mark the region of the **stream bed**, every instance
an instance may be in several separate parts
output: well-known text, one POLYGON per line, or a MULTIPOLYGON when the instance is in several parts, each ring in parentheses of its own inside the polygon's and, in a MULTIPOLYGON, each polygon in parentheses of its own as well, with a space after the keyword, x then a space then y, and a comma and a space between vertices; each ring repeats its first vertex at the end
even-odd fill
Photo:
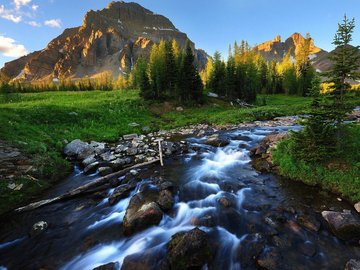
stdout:
MULTIPOLYGON (((197 227, 206 233, 209 239, 212 255, 211 259, 202 269, 258 269, 259 265, 257 259, 260 254, 269 254, 268 269, 343 269, 348 260, 360 257, 360 248, 337 239, 328 228, 321 216, 321 211, 328 210, 341 211, 345 209, 352 210, 352 206, 327 192, 269 174, 260 174, 251 167, 250 149, 256 145, 269 133, 300 128, 299 127, 268 127, 242 128, 220 133, 230 139, 230 144, 224 147, 214 147, 203 144, 207 136, 186 139, 194 150, 188 153, 176 155, 166 159, 164 168, 155 164, 143 169, 135 177, 128 173, 127 178, 138 178, 137 185, 127 197, 110 206, 107 200, 114 188, 50 205, 28 212, 8 215, 0 217, 0 269, 72 269, 91 270, 99 266, 112 262, 117 262, 116 268, 128 269, 123 264, 127 256, 137 254, 139 258, 139 266, 131 269, 159 269, 167 251, 167 245, 173 235, 179 232, 189 231, 197 227), (129 236, 124 235, 122 223, 131 197, 141 190, 151 188, 150 179, 161 178, 172 182, 177 188, 174 207, 164 215, 158 226, 153 226, 129 236), (34 238, 29 235, 32 225, 40 221, 47 221, 48 229, 34 238)), ((96 175, 86 176, 76 167, 72 175, 47 193, 44 198, 55 196, 94 179, 96 175)))

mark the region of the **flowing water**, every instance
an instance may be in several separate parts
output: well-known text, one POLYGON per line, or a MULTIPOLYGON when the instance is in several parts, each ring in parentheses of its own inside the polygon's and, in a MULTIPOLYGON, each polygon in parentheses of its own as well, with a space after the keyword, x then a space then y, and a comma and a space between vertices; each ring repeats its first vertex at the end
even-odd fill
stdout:
MULTIPOLYGON (((157 269, 159 263, 166 253, 166 245, 175 233, 190 230, 197 225, 208 234, 214 254, 211 262, 204 269, 256 269, 252 255, 252 247, 260 242, 264 249, 277 245, 282 257, 282 269, 342 269, 347 261, 352 258, 360 258, 360 249, 337 240, 328 230, 321 217, 321 211, 330 209, 335 210, 351 209, 350 205, 345 202, 338 201, 336 196, 312 187, 282 179, 270 174, 259 174, 250 166, 249 150, 271 132, 289 129, 285 127, 242 129, 226 132, 222 135, 233 139, 227 147, 215 148, 202 144, 207 137, 187 139, 196 151, 169 158, 166 162, 165 167, 153 166, 142 170, 138 184, 129 197, 112 206, 108 205, 107 196, 114 190, 110 189, 102 196, 87 196, 51 205, 29 212, 4 216, 0 220, 0 269, 90 269, 111 262, 118 262, 121 266, 126 256, 133 254, 151 254, 153 261, 153 268, 157 269), (160 224, 129 237, 124 237, 121 224, 130 198, 143 187, 150 184, 148 179, 155 176, 164 178, 173 182, 179 187, 174 208, 164 216, 160 224), (50 225, 45 232, 33 238, 29 237, 29 232, 33 224, 44 219, 50 225), (299 217, 323 224, 318 232, 307 229, 298 222, 299 217), (231 207, 223 207, 218 201, 225 197, 231 207)), ((56 195, 93 179, 97 176, 85 176, 76 167, 74 174, 57 187, 49 192, 48 197, 56 195)))

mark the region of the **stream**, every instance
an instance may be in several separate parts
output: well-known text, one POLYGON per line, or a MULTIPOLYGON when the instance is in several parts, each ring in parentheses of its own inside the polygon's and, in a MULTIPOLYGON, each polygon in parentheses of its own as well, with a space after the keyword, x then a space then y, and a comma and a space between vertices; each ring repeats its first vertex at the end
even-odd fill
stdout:
MULTIPOLYGON (((222 136, 232 139, 229 145, 217 148, 203 144, 207 137, 186 139, 196 151, 171 157, 165 160, 165 166, 153 165, 140 171, 138 184, 128 197, 110 207, 107 197, 114 191, 111 187, 106 192, 80 197, 50 205, 29 212, 0 216, 0 269, 75 269, 88 270, 112 262, 118 262, 120 269, 127 255, 138 254, 151 255, 152 269, 159 269, 159 262, 165 257, 167 244, 173 235, 179 232, 188 231, 197 226, 208 235, 213 254, 211 261, 202 269, 257 269, 255 256, 262 250, 276 250, 279 255, 278 269, 343 269, 349 259, 360 258, 360 248, 347 244, 333 236, 321 216, 321 211, 329 209, 339 211, 353 208, 350 204, 340 200, 334 195, 320 189, 284 179, 270 174, 259 174, 252 167, 250 163, 249 151, 267 135, 273 132, 299 128, 300 127, 274 127, 242 128, 235 130, 222 132, 222 136), (178 188, 173 209, 164 215, 159 225, 138 232, 128 237, 124 236, 122 222, 131 197, 149 184, 149 178, 160 177, 174 183, 178 188), (49 225, 46 231, 35 237, 28 236, 32 225, 40 221, 46 221, 49 225), (222 198, 226 198, 226 208, 218 202, 222 198)), ((85 176, 79 168, 75 167, 73 174, 51 190, 44 197, 52 197, 96 179, 97 175, 85 176)), ((129 174, 125 177, 136 177, 129 174)))

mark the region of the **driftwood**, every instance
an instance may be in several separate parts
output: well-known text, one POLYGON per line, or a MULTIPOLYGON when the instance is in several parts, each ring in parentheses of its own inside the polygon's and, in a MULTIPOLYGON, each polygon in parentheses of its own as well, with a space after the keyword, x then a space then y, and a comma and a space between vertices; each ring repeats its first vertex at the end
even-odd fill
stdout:
POLYGON ((40 207, 54 203, 62 200, 67 199, 78 196, 85 193, 90 190, 90 189, 95 188, 108 182, 111 178, 120 176, 131 170, 139 168, 145 166, 150 165, 154 163, 159 162, 159 158, 151 161, 135 165, 124 169, 99 178, 94 181, 91 182, 70 191, 57 197, 53 198, 32 203, 26 206, 19 208, 14 211, 18 212, 22 212, 36 209, 40 207))

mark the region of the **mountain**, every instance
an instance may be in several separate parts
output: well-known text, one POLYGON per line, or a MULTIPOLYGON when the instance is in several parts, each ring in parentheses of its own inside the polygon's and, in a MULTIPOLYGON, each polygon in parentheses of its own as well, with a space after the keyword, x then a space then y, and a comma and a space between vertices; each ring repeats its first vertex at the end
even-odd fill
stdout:
MULTIPOLYGON (((21 79, 29 81, 60 78, 64 77, 79 78, 87 76, 91 77, 106 71, 111 71, 114 76, 129 70, 140 56, 148 56, 153 44, 165 40, 175 39, 182 48, 188 39, 187 35, 181 32, 165 17, 154 13, 135 3, 122 2, 111 2, 105 9, 97 11, 90 10, 84 17, 82 26, 67 29, 59 36, 51 41, 45 49, 31 53, 28 55, 7 63, 0 71, 10 78, 21 79)), ((204 68, 207 62, 208 56, 203 50, 195 50, 195 44, 191 42, 197 64, 200 69, 204 68)))
MULTIPOLYGON (((276 36, 273 40, 265 42, 261 44, 254 47, 254 51, 260 53, 263 57, 269 61, 274 60, 280 61, 289 50, 293 58, 301 47, 305 40, 305 39, 302 35, 298 33, 294 33, 294 34, 287 38, 284 42, 281 40, 281 36, 276 36)), ((315 45, 313 40, 311 40, 311 58, 313 59, 317 57, 321 56, 327 53, 327 52, 319 48, 315 45)))
MULTIPOLYGON (((329 57, 331 57, 335 53, 337 49, 334 49, 334 50, 328 53, 323 53, 325 54, 320 55, 314 59, 313 60, 313 66, 319 71, 327 71, 331 69, 332 65, 332 63, 329 57)), ((358 53, 360 56, 360 50, 359 48, 358 53)), ((354 48, 353 46, 349 45, 349 47, 354 48)), ((359 66, 360 64, 360 59, 359 61, 359 66)), ((359 70, 360 72, 360 69, 359 70)))

